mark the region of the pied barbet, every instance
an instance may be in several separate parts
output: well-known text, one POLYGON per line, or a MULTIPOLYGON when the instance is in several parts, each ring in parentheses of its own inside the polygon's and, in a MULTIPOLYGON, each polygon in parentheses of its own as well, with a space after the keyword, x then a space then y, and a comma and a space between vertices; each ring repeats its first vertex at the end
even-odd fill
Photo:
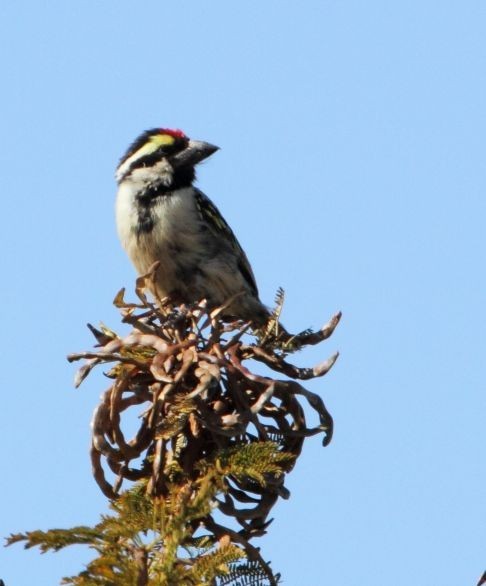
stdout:
POLYGON ((257 327, 268 321, 269 312, 259 299, 255 278, 247 257, 231 229, 212 201, 194 186, 196 165, 214 153, 219 148, 206 142, 191 140, 181 130, 153 129, 145 132, 135 140, 121 159, 116 171, 118 187, 116 203, 116 217, 118 233, 123 246, 139 274, 144 274, 157 260, 160 264, 156 273, 156 292, 159 297, 168 297, 172 303, 193 303, 205 299, 211 308, 230 303, 225 310, 225 316, 251 321, 257 327))

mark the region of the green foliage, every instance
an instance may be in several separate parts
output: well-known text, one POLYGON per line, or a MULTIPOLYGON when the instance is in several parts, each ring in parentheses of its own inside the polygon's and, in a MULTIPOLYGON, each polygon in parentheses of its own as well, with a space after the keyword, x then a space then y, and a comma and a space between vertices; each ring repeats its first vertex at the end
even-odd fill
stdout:
POLYGON ((248 561, 248 552, 242 544, 233 542, 233 535, 216 536, 210 533, 196 537, 195 532, 204 530, 206 519, 211 518, 217 496, 226 492, 226 478, 250 479, 264 487, 267 478, 281 475, 293 460, 292 456, 279 451, 278 446, 270 441, 239 446, 222 451, 214 458, 199 463, 201 473, 196 481, 185 477, 176 483, 169 484, 165 497, 153 497, 147 493, 147 481, 140 481, 110 504, 111 514, 103 515, 100 522, 91 528, 83 526, 70 529, 55 529, 47 531, 34 531, 11 535, 7 541, 8 545, 23 541, 26 548, 37 546, 42 552, 59 550, 70 545, 78 544, 87 545, 96 552, 96 556, 79 575, 64 578, 62 583, 75 586, 131 586, 136 585, 157 586, 194 585, 259 586, 277 583, 277 578, 269 573, 268 565, 258 559, 248 561))
POLYGON ((266 486, 268 476, 277 477, 281 476, 293 463, 296 458, 291 454, 278 451, 278 445, 272 442, 262 442, 249 444, 236 447, 221 452, 217 460, 218 469, 222 471, 227 475, 235 476, 238 479, 252 479, 262 486, 266 486))
MULTIPOLYGON (((268 586, 268 580, 266 576, 262 571, 261 567, 256 562, 244 562, 236 565, 234 564, 230 566, 230 570, 227 576, 220 578, 222 579, 218 582, 218 586, 268 586)), ((276 574, 275 579, 279 582, 281 576, 276 574)))

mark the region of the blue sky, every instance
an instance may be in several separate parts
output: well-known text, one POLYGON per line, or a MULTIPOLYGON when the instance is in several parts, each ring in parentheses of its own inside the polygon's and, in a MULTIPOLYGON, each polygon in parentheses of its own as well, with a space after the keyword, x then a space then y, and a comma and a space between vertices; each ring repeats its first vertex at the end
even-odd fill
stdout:
MULTIPOLYGON (((114 226, 114 166, 129 143, 144 129, 156 126, 177 127, 222 147, 199 171, 199 185, 219 206, 250 256, 264 301, 271 302, 279 284, 287 291, 284 323, 292 330, 321 325, 334 311, 343 310, 343 321, 330 341, 297 357, 301 365, 314 364, 339 348, 341 356, 332 373, 308 386, 322 395, 336 422, 335 439, 326 450, 312 437, 287 483, 293 496, 274 510, 275 521, 259 545, 288 585, 407 586, 474 584, 486 566, 484 442, 485 396, 485 269, 486 3, 415 0, 404 2, 329 0, 242 2, 213 1, 68 3, 23 1, 0 6, 2 206, 2 351, 0 430, 3 477, 0 507, 0 534, 36 528, 64 527, 95 522, 107 505, 91 477, 88 455, 90 415, 107 381, 98 373, 79 390, 72 389, 73 369, 64 356, 92 345, 85 322, 119 323, 110 301, 121 286, 131 287, 134 273, 118 242, 114 226)), ((8 586, 59 583, 61 576, 77 573, 90 555, 82 548, 45 556, 16 547, 0 550, 0 576, 8 586)))

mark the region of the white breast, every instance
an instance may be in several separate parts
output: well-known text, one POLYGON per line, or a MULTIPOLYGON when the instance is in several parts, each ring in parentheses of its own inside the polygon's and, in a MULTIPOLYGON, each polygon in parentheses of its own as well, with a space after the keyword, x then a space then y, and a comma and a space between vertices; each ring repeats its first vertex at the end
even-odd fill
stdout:
POLYGON ((119 188, 116 201, 116 220, 119 237, 124 248, 135 266, 139 274, 145 273, 155 261, 160 261, 161 265, 158 271, 160 288, 159 292, 160 296, 170 295, 172 288, 179 282, 174 245, 191 250, 198 232, 198 213, 195 205, 193 191, 191 187, 180 189, 160 198, 152 209, 156 219, 153 230, 147 233, 140 233, 138 223, 139 223, 138 206, 136 194, 141 187, 134 182, 123 182, 119 188))

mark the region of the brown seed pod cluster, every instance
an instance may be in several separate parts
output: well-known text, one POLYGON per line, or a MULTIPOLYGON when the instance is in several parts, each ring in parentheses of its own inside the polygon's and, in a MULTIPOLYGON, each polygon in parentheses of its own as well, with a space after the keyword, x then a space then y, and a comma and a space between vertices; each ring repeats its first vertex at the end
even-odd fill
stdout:
POLYGON ((93 416, 91 456, 94 476, 103 493, 111 499, 116 499, 124 481, 146 480, 149 493, 155 496, 165 496, 168 484, 183 479, 197 480, 201 461, 207 462, 222 451, 257 442, 275 442, 280 452, 291 455, 280 474, 266 474, 263 483, 243 475, 227 478, 224 494, 217 504, 219 510, 239 523, 241 530, 236 532, 217 524, 211 515, 203 524, 219 538, 228 535, 244 541, 265 532, 269 512, 279 497, 288 497, 283 480, 299 455, 306 437, 324 433, 323 445, 327 445, 332 438, 333 422, 320 396, 305 389, 298 381, 322 376, 330 370, 337 358, 337 354, 313 368, 300 368, 287 361, 290 350, 317 343, 329 337, 339 322, 340 313, 318 332, 305 332, 279 344, 277 320, 274 325, 276 334, 252 336, 249 324, 223 321, 224 308, 209 311, 204 301, 192 307, 184 306, 174 307, 160 300, 151 301, 146 297, 154 273, 150 273, 137 280, 138 303, 125 303, 123 290, 114 300, 125 321, 133 328, 130 334, 122 338, 106 328, 90 328, 99 343, 94 351, 69 355, 69 361, 86 359, 85 365, 77 372, 76 385, 80 384, 96 365, 112 364, 106 375, 114 381, 103 394, 93 416), (308 425, 304 408, 306 402, 317 421, 312 425, 308 425), (128 420, 134 429, 129 440, 124 429, 128 420), (255 372, 256 364, 265 365, 256 370, 270 372, 272 376, 255 372))

